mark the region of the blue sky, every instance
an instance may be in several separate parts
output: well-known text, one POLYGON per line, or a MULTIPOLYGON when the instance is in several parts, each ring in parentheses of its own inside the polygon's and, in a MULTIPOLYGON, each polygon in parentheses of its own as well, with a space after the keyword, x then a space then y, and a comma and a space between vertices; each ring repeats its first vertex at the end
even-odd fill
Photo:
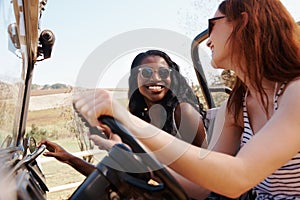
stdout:
MULTIPOLYGON (((148 28, 170 30, 192 39, 199 33, 206 28, 208 18, 212 17, 220 0, 150 0, 139 0, 109 1, 99 0, 77 1, 65 0, 61 1, 57 0, 48 0, 40 25, 42 30, 49 29, 54 32, 56 39, 53 49, 52 57, 37 64, 33 78, 33 83, 40 84, 64 83, 70 85, 74 85, 79 72, 82 66, 91 53, 98 47, 110 39, 126 32, 144 28, 148 28)), ((300 12, 296 10, 300 5, 299 0, 283 0, 283 2, 290 11, 297 21, 300 20, 300 12)), ((125 71, 128 71, 133 55, 126 59, 122 59, 127 67, 121 68, 125 71)), ((120 70, 116 73, 123 73, 120 70)))

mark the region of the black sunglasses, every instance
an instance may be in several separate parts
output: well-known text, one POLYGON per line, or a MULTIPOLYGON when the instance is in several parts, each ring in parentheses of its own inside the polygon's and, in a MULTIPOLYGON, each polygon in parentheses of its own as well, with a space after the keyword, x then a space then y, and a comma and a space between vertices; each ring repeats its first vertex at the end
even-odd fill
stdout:
POLYGON ((141 76, 146 79, 147 79, 151 78, 154 72, 156 71, 161 79, 166 79, 170 76, 170 72, 172 71, 171 69, 162 67, 157 70, 154 70, 150 67, 141 67, 143 68, 139 68, 140 73, 141 71, 141 76))
POLYGON ((220 19, 227 17, 225 16, 218 16, 220 17, 215 17, 208 20, 208 33, 209 37, 213 28, 214 24, 213 22, 220 19))

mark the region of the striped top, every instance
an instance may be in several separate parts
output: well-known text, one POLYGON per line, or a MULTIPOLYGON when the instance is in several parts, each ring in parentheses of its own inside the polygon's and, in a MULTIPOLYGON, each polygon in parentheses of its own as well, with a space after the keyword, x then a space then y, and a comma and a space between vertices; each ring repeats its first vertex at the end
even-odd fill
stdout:
MULTIPOLYGON (((287 200, 294 199, 300 200, 300 152, 283 166, 264 180, 260 183, 254 188, 257 194, 257 200, 276 200, 283 199, 287 200)), ((251 126, 249 122, 246 103, 247 91, 243 100, 243 110, 244 128, 241 140, 241 147, 249 141, 254 135, 252 131, 251 126)), ((278 97, 281 95, 287 83, 283 83, 280 88, 278 92, 274 96, 274 111, 276 111, 278 107, 277 102, 278 97)))

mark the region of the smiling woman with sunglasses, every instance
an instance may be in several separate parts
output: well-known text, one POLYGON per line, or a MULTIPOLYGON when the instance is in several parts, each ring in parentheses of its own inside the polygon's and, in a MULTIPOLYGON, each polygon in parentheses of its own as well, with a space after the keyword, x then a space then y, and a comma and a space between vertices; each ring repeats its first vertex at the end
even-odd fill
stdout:
POLYGON ((134 59, 131 66, 131 71, 129 79, 129 89, 128 93, 129 105, 129 111, 133 114, 167 132, 197 146, 206 145, 206 136, 203 119, 205 119, 205 112, 202 105, 193 91, 179 71, 179 67, 165 52, 158 50, 151 50, 138 54, 134 59))

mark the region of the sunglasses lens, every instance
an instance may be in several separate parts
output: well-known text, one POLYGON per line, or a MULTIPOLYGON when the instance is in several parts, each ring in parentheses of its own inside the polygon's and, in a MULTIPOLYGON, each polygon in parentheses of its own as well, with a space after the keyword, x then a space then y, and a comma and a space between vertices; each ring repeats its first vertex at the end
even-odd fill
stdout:
MULTIPOLYGON (((141 73, 141 76, 146 79, 148 79, 152 77, 153 73, 154 73, 152 68, 148 67, 144 67, 146 68, 141 68, 139 69, 141 73)), ((170 76, 170 72, 171 70, 167 68, 159 68, 159 70, 157 72, 160 78, 162 79, 166 79, 170 76)))
POLYGON ((146 78, 150 78, 152 76, 153 72, 151 68, 142 68, 141 73, 142 77, 146 78))
POLYGON ((167 79, 168 78, 170 74, 170 70, 166 68, 160 68, 158 72, 161 79, 167 79))
POLYGON ((211 20, 208 20, 208 35, 210 35, 213 27, 213 22, 212 24, 211 20))
POLYGON ((218 17, 212 18, 208 20, 208 35, 210 36, 211 33, 214 26, 214 22, 215 24, 214 20, 215 21, 225 18, 225 16, 222 16, 218 17))

